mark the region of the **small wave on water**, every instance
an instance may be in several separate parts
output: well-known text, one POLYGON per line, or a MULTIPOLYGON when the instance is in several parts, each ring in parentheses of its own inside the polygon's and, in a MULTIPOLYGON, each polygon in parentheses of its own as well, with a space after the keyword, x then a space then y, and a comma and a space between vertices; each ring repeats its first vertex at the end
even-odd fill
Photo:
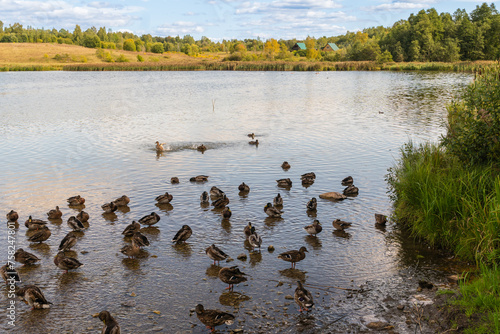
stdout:
MULTIPOLYGON (((163 144, 164 150, 163 152, 178 152, 188 150, 198 150, 199 145, 204 145, 207 150, 217 149, 229 147, 236 146, 236 143, 218 142, 178 142, 174 143, 167 143, 163 144)), ((156 148, 154 144, 147 144, 147 150, 157 152, 156 148)))

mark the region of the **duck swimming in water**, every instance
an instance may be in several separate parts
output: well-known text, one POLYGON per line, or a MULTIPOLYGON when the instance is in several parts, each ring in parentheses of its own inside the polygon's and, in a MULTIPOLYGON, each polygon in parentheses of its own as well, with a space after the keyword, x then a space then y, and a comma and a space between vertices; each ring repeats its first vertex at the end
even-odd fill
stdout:
POLYGON ((159 143, 159 141, 156 141, 155 144, 156 146, 155 147, 157 152, 164 152, 165 150, 163 145, 167 144, 165 143, 159 143))

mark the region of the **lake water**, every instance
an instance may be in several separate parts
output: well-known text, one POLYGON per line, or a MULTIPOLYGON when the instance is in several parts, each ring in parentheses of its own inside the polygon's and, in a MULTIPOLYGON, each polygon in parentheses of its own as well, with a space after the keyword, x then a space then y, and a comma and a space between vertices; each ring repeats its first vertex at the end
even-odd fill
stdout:
MULTIPOLYGON (((199 303, 235 314, 235 325, 217 327, 223 332, 241 328, 248 332, 355 333, 363 328, 363 317, 383 313, 381 302, 388 294, 396 298, 410 278, 440 279, 442 260, 432 252, 401 237, 390 223, 385 231, 374 227, 374 213, 392 214, 385 176, 399 154, 399 149, 406 141, 438 140, 445 130, 446 104, 473 79, 469 74, 441 73, 341 72, 33 72, 25 73, 0 73, 0 206, 3 215, 14 208, 20 216, 15 245, 41 257, 40 265, 17 268, 24 283, 38 285, 53 304, 50 310, 32 310, 18 299, 15 328, 8 326, 6 316, 0 316, 1 329, 14 333, 98 333, 103 324, 91 315, 105 309, 114 314, 125 333, 206 333, 206 329, 190 311, 199 303), (85 209, 90 215, 89 226, 79 238, 73 253, 85 266, 66 274, 52 263, 61 239, 71 230, 66 220, 79 212, 67 206, 66 198, 79 194, 86 198, 85 209), (120 235, 126 225, 154 211, 162 217, 157 226, 143 231, 151 243, 139 259, 127 259, 119 250, 130 242, 120 235), (217 277, 218 269, 205 254, 205 248, 214 243, 236 260, 220 266, 238 265, 248 276, 248 282, 236 286, 231 294, 217 277), (48 223, 53 235, 43 244, 29 244, 24 221, 30 216, 43 219, 58 204, 63 212, 62 221, 48 223), (306 202, 324 192, 344 190, 340 180, 351 174, 360 195, 337 202, 318 199, 317 217, 306 214, 306 202), (215 185, 227 193, 233 215, 224 222, 219 211, 200 207, 199 194, 215 185), (284 296, 292 295, 299 278, 314 295, 316 306, 307 314, 299 314, 296 304, 284 296), (243 228, 251 221, 264 240, 261 254, 245 249, 243 228), (285 198, 282 220, 269 220, 262 208, 279 193, 285 198), (308 249, 307 257, 292 270, 290 264, 277 258, 279 253, 304 246, 308 249), (101 205, 125 194, 132 199, 127 208, 104 216, 101 205), (174 246, 170 240, 184 223, 190 225, 194 233, 185 246, 174 246), (324 226, 318 237, 310 237, 302 228, 317 218, 324 226), (337 218, 353 223, 344 235, 334 234, 331 222, 337 218), (155 197, 168 191, 174 196, 170 206, 156 207, 155 197), (315 171, 317 181, 308 188, 301 186, 300 174, 315 171), (288 190, 276 187, 279 178, 290 178, 294 185, 288 190), (155 141, 166 142, 167 151, 158 157, 153 146, 155 141), (237 186, 244 181, 252 188, 248 196, 240 196, 237 186), (191 183, 188 178, 201 174, 210 175, 207 183, 191 183), (247 134, 254 131, 261 145, 249 146, 247 134), (365 294, 353 294, 337 287, 368 290, 365 294), (203 143, 209 149, 202 154, 194 148, 203 143), (280 166, 286 159, 292 168, 285 172, 280 166), (249 257, 245 262, 235 259, 242 252, 249 257), (172 176, 180 178, 180 184, 169 183, 172 176), (276 248, 271 254, 267 249, 270 244, 276 248)), ((7 259, 6 223, 0 237, 2 261, 7 259)), ((0 305, 8 305, 7 291, 0 293, 0 305)))

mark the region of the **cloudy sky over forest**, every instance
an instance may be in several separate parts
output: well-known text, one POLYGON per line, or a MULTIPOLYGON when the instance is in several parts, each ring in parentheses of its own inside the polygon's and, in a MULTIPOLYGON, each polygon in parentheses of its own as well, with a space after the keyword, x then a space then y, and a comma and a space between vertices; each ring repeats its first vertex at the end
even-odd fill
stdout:
MULTIPOLYGON (((0 20, 7 26, 16 22, 36 28, 57 29, 63 28, 72 31, 77 23, 84 30, 93 26, 98 28, 103 26, 114 31, 129 31, 138 35, 149 34, 156 36, 184 36, 189 34, 196 39, 205 36, 213 40, 254 38, 301 39, 307 37, 336 36, 349 31, 355 31, 374 26, 391 26, 395 22, 423 9, 435 8, 439 13, 446 12, 453 13, 457 8, 464 9, 469 13, 485 1, 401 0, 392 1, 380 0, 227 0, 118 0, 99 1, 41 0, 0 0, 0 20)), ((494 3, 498 10, 500 1, 486 3, 494 3)))

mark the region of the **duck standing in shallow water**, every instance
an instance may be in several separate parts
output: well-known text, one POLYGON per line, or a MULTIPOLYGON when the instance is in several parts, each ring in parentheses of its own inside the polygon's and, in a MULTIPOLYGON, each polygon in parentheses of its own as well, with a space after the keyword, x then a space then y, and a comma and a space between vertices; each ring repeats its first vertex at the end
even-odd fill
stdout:
POLYGON ((216 262, 220 263, 220 261, 224 260, 229 256, 219 248, 213 244, 207 248, 205 252, 208 256, 210 258, 213 260, 214 260, 214 264, 215 266, 216 262))
POLYGON ((262 239, 258 233, 256 232, 254 227, 252 227, 252 232, 250 236, 248 237, 248 241, 252 248, 252 250, 255 248, 259 248, 259 253, 261 248, 262 243, 262 239))
POLYGON ((282 207, 283 205, 283 199, 280 194, 279 192, 276 197, 273 199, 273 203, 275 207, 282 207))
POLYGON ((127 245, 121 248, 120 252, 125 255, 129 258, 133 258, 138 256, 140 253, 140 248, 137 244, 133 238, 132 241, 132 245, 127 245))
POLYGON ((232 266, 234 267, 225 267, 220 269, 218 276, 221 281, 229 285, 227 289, 231 290, 234 288, 234 284, 238 284, 247 281, 246 274, 242 272, 241 272, 237 266, 232 266))
POLYGON ((134 235, 134 233, 139 231, 141 227, 139 223, 135 221, 134 220, 131 224, 127 225, 127 226, 122 233, 124 235, 128 237, 130 237, 134 235))
POLYGON ((85 198, 81 197, 80 195, 76 195, 69 198, 67 200, 69 206, 76 206, 83 205, 85 202, 85 198))
POLYGON ((351 227, 352 223, 350 223, 343 221, 339 219, 335 219, 332 223, 333 226, 336 230, 343 231, 347 228, 351 227))
POLYGON ((264 208, 264 212, 271 218, 280 218, 282 213, 283 213, 282 211, 274 207, 273 207, 271 203, 267 203, 265 207, 264 208))
POLYGON ((292 268, 295 268, 295 264, 300 261, 304 259, 306 256, 305 252, 308 252, 306 248, 307 247, 302 246, 299 250, 291 250, 287 252, 282 253, 278 255, 278 258, 288 262, 291 262, 292 268))
POLYGON ((238 186, 238 190, 241 192, 248 192, 250 191, 250 187, 246 184, 244 182, 238 186))
POLYGON ((167 192, 164 193, 166 194, 160 195, 154 199, 156 200, 158 204, 167 204, 171 202, 173 198, 173 195, 172 195, 167 192))
POLYGON ((40 243, 47 240, 51 235, 51 231, 50 230, 47 226, 43 225, 38 232, 37 232, 30 237, 29 236, 28 241, 33 242, 38 242, 40 243))
POLYGON ((56 209, 53 209, 51 210, 47 213, 48 219, 60 219, 62 217, 62 213, 59 208, 59 206, 56 206, 56 209))
POLYGON ((310 309, 314 304, 312 295, 309 291, 304 288, 301 282, 302 281, 297 281, 297 285, 298 285, 294 293, 294 298, 295 302, 299 305, 299 312, 302 312, 302 310, 309 311, 309 307, 310 309))
POLYGON ((128 196, 124 195, 114 200, 113 202, 117 207, 121 207, 126 206, 130 203, 130 198, 128 196))
POLYGON ((225 195, 224 191, 223 191, 217 187, 216 186, 212 186, 210 190, 210 194, 211 198, 215 199, 218 198, 223 197, 221 196, 225 195))
POLYGON ((82 211, 77 214, 76 218, 82 222, 83 223, 84 223, 88 222, 89 218, 89 214, 86 212, 82 210, 82 211))
POLYGON ((252 225, 250 221, 247 225, 246 227, 245 225, 244 231, 245 237, 247 240, 252 233, 253 226, 252 225))
POLYGON ((207 191, 205 191, 201 194, 200 199, 200 204, 209 204, 210 202, 210 198, 207 191))
POLYGON ((223 211, 222 214, 223 218, 225 219, 229 219, 232 215, 232 213, 229 207, 226 206, 223 211))
POLYGON ((212 203, 212 206, 214 206, 214 208, 218 208, 219 209, 223 208, 227 205, 228 205, 230 201, 229 200, 225 194, 222 197, 216 200, 212 203))
POLYGON ((208 309, 204 309, 203 305, 199 304, 195 308, 198 319, 209 329, 213 332, 215 331, 215 327, 225 324, 232 325, 234 322, 235 317, 231 314, 217 310, 208 309))
POLYGON ((98 316, 99 318, 104 324, 105 325, 101 333, 104 334, 121 334, 120 326, 119 326, 117 322, 111 315, 108 311, 101 311, 98 316))
POLYGON ((10 212, 6 214, 6 219, 7 217, 8 222, 16 222, 19 218, 19 216, 17 212, 13 210, 10 211, 10 212))
POLYGON ((6 284, 10 284, 13 281, 17 283, 21 282, 19 275, 19 274, 15 268, 7 263, 8 264, 6 264, 0 268, 0 275, 6 283, 6 284))
POLYGON ((24 265, 31 265, 40 260, 38 257, 31 253, 25 251, 21 248, 18 248, 14 254, 14 260, 24 265))
POLYGON ((38 309, 48 309, 52 303, 48 302, 41 290, 37 286, 33 285, 27 285, 16 289, 16 295, 26 302, 30 307, 31 305, 31 310, 38 309))
POLYGON ((290 187, 292 186, 292 182, 290 178, 286 178, 277 180, 276 181, 279 187, 291 188, 290 187))
POLYGON ((252 145, 258 146, 259 144, 259 142, 257 138, 255 141, 250 141, 249 144, 252 145))
POLYGON ((188 238, 192 235, 192 229, 187 225, 183 225, 182 227, 176 234, 172 240, 172 242, 174 242, 178 244, 183 243, 185 243, 188 238))
POLYGON ((155 224, 160 220, 160 216, 154 212, 153 212, 150 214, 145 216, 138 220, 139 223, 143 225, 146 225, 151 226, 155 224))
POLYGON ((76 269, 84 265, 77 260, 77 259, 70 257, 66 257, 64 253, 63 252, 59 252, 54 259, 54 264, 59 268, 65 270, 66 273, 70 270, 76 269))
POLYGON ((28 229, 29 230, 37 230, 46 226, 47 222, 40 219, 33 219, 32 216, 29 216, 28 220, 25 221, 25 225, 28 229))
POLYGON ((322 227, 321 223, 317 220, 314 220, 312 224, 304 227, 304 230, 311 235, 315 236, 322 231, 322 227))
POLYGON ((104 212, 108 214, 111 213, 115 212, 118 208, 118 207, 114 202, 110 202, 102 205, 101 207, 104 211, 104 212))
POLYGON ((291 165, 286 161, 284 161, 281 166, 282 169, 287 170, 291 168, 291 165))
POLYGON ((75 245, 77 241, 76 234, 72 231, 71 231, 62 239, 58 249, 58 251, 62 251, 63 252, 68 251, 75 245))
POLYGON ((313 197, 309 202, 308 200, 307 207, 307 211, 316 211, 317 209, 317 201, 315 197, 313 197))
POLYGON ((82 222, 75 217, 76 216, 71 216, 68 220, 67 222, 68 224, 73 230, 74 231, 78 232, 83 230, 85 227, 82 222))

